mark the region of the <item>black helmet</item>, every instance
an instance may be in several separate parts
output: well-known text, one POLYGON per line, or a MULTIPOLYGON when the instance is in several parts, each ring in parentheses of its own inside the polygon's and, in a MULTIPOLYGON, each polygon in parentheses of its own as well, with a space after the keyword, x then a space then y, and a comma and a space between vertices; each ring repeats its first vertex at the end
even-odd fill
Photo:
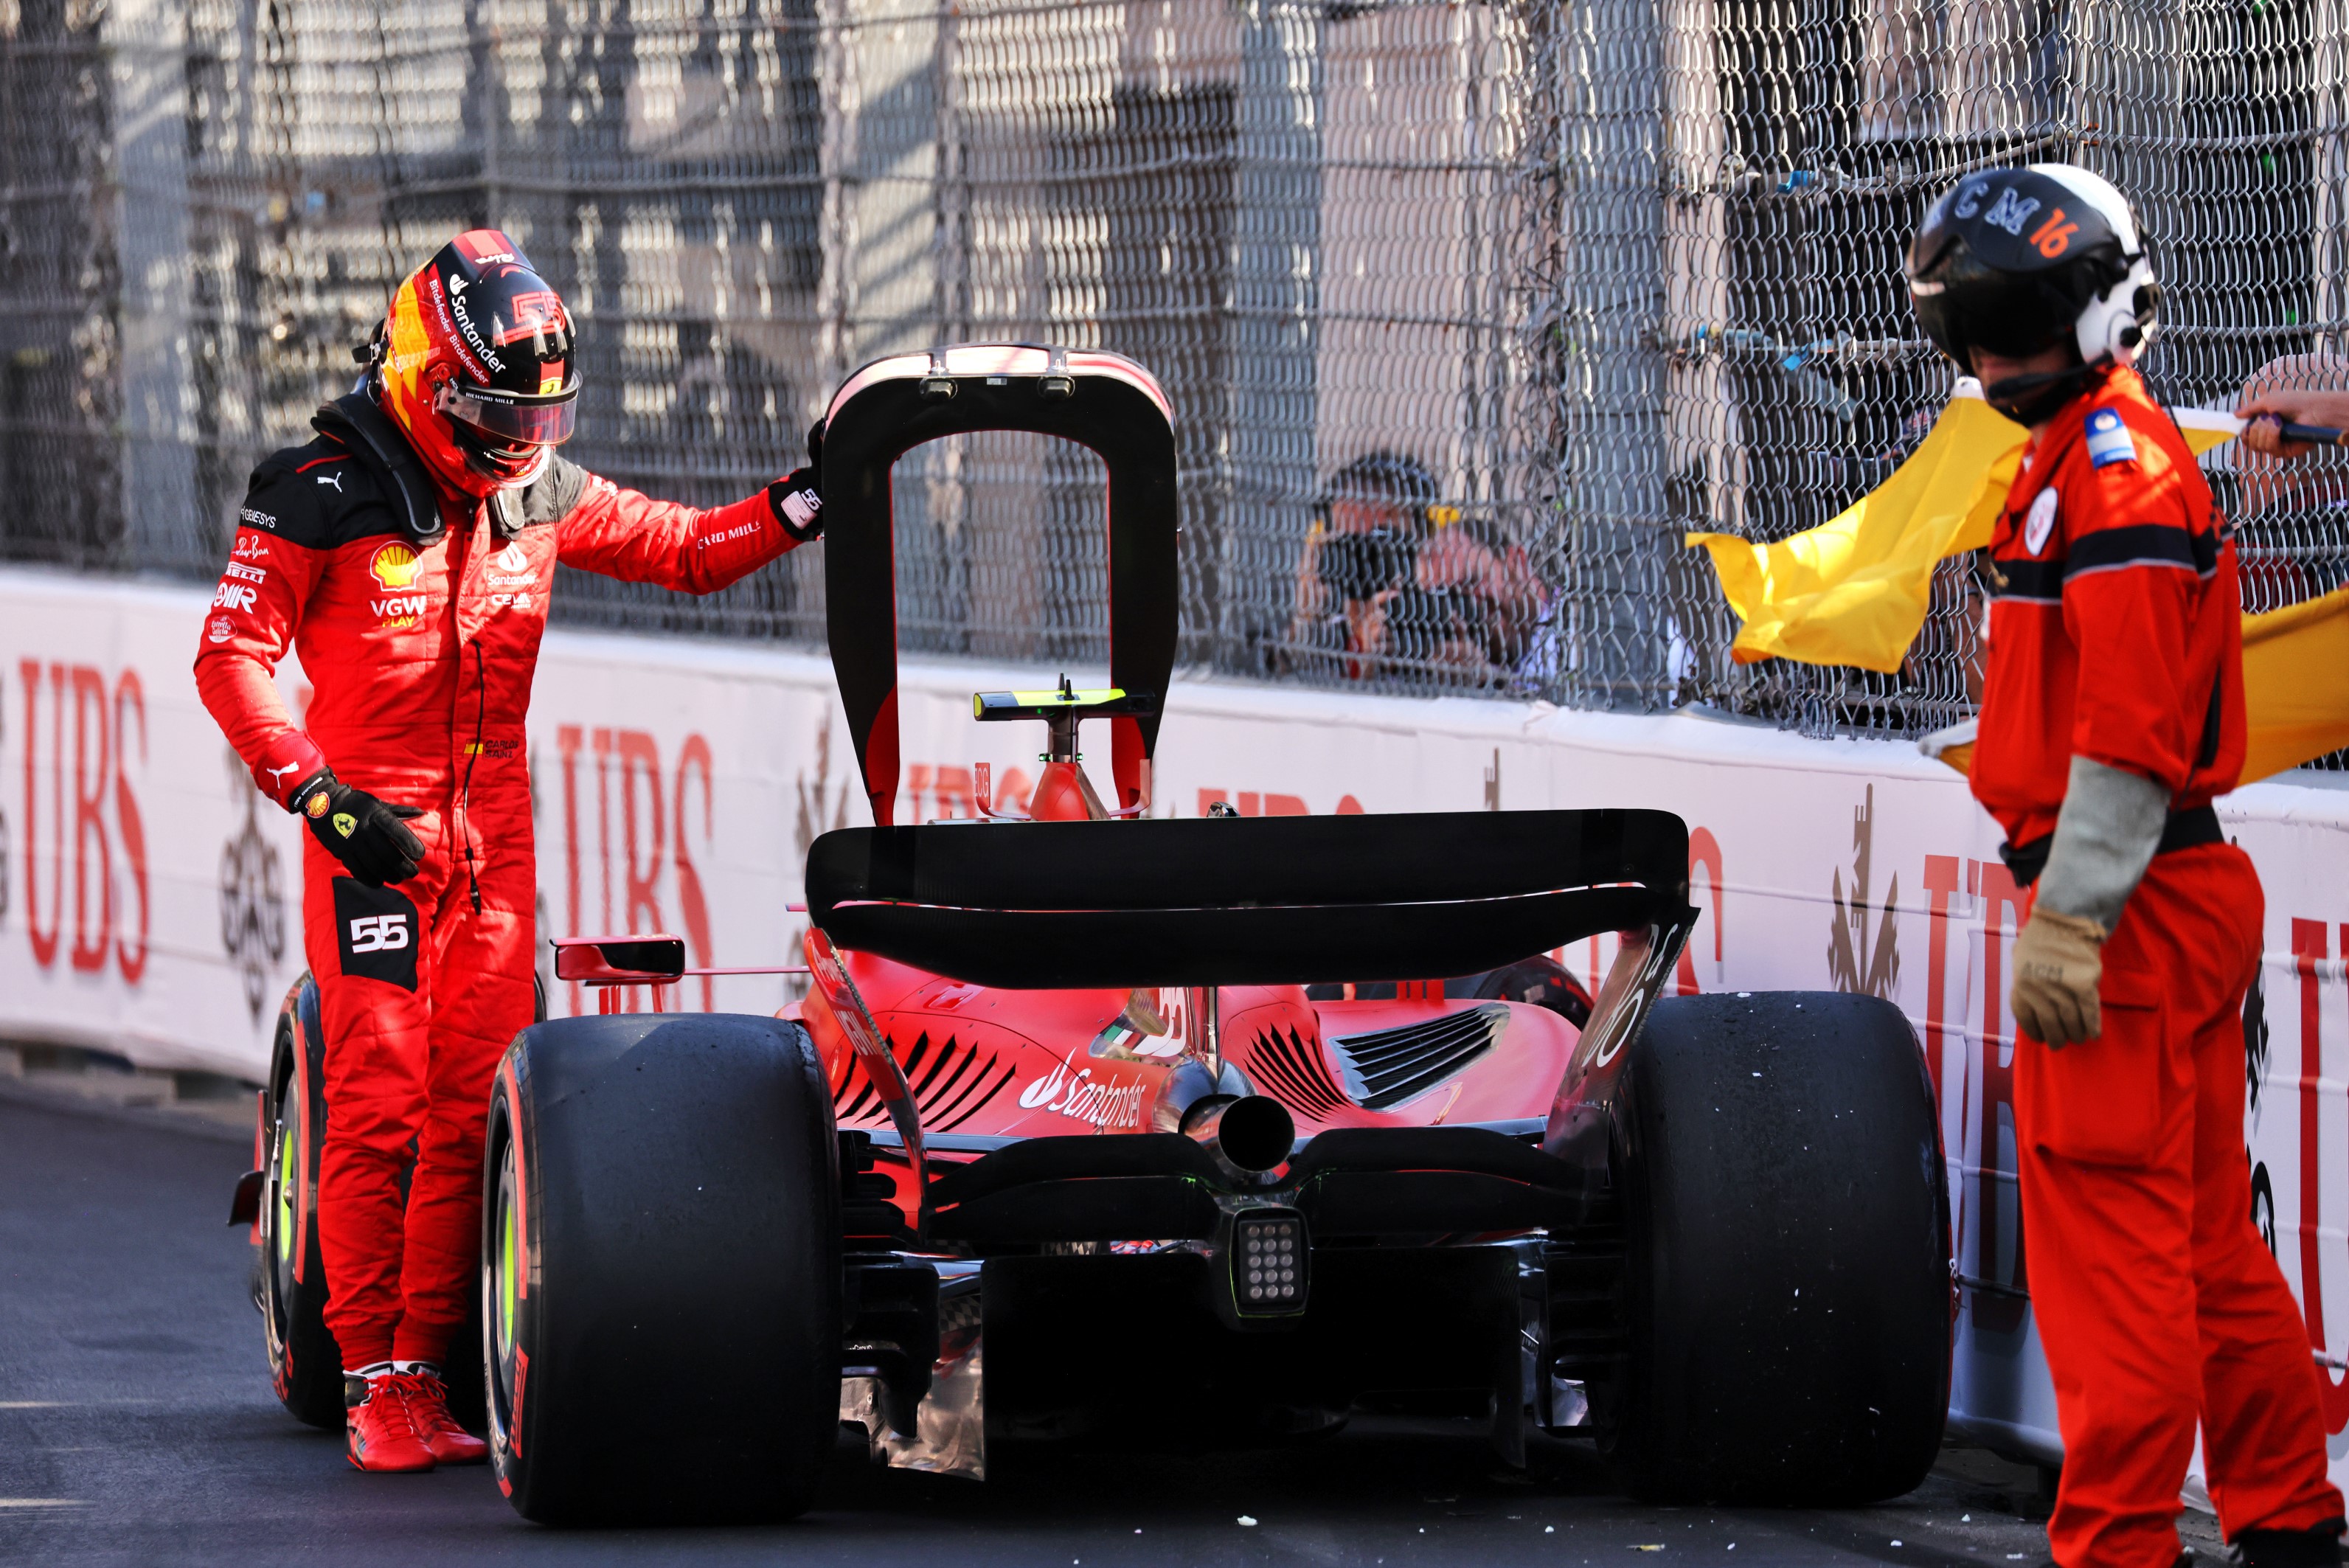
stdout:
POLYGON ((1417 458, 1383 449, 1356 458, 1332 473, 1316 504, 1317 515, 1326 524, 1333 503, 1340 499, 1397 504, 1409 511, 1415 524, 1428 526, 1439 489, 1433 475, 1417 458))
POLYGON ((2127 361, 2153 335, 2160 294, 2127 199, 2103 177, 2068 164, 2039 164, 2022 169, 1995 169, 1967 175, 1934 203, 1911 243, 1905 268, 1915 314, 1930 338, 1969 375, 1977 347, 2008 358, 2023 358, 2066 342, 2075 350, 2080 372, 2110 360, 2127 361))

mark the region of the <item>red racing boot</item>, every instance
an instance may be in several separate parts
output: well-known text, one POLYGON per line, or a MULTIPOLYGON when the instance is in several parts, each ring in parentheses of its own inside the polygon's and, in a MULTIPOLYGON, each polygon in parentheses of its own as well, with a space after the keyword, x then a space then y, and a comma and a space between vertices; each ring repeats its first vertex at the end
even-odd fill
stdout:
POLYGON ((448 1409, 446 1386, 437 1371, 417 1362, 393 1378, 405 1403, 415 1433, 424 1441, 433 1460, 440 1465, 469 1465, 487 1462, 488 1445, 458 1425, 448 1409))
POLYGON ((433 1470, 435 1455, 411 1417, 401 1377, 388 1369, 346 1374, 347 1454, 353 1466, 364 1471, 381 1473, 409 1473, 433 1470))

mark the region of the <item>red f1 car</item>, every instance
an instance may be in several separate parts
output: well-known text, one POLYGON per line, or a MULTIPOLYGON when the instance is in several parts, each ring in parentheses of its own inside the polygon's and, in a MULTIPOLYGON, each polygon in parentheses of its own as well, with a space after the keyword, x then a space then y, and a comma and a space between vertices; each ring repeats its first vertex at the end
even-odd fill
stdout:
MULTIPOLYGON (((485 1161, 484 1410, 499 1482, 524 1516, 550 1522, 774 1518, 809 1507, 842 1421, 861 1422, 887 1463, 976 1476, 1009 1446, 1105 1436, 1124 1446, 1254 1444, 1332 1429, 1364 1407, 1473 1412, 1519 1462, 1529 1428, 1587 1433, 1641 1496, 1859 1502, 1912 1489, 1936 1455, 1946 1406, 1952 1298, 1938 1118, 1915 1034, 1889 1002, 1829 992, 1659 998, 1689 925, 1685 825, 1644 809, 1172 820, 1144 815, 1176 638, 1175 454, 1167 400, 1144 369, 1112 354, 972 346, 877 361, 845 382, 828 409, 823 460, 831 650, 875 826, 824 834, 807 862, 809 996, 774 1018, 657 1012, 543 1021, 517 1037, 497 1076, 485 1161), (976 717, 1042 722, 1048 760, 1027 818, 892 826, 897 764, 890 470, 916 444, 980 429, 1035 431, 1090 446, 1107 464, 1111 687, 979 696, 976 717), (1620 933, 1619 954, 1594 999, 1528 958, 1602 931, 1620 933), (1077 760, 1082 722, 1108 724, 1112 792, 1104 802, 1077 760)), ((557 945, 565 978, 659 984, 684 972, 682 942, 635 936, 557 945)), ((272 1259, 290 1251, 297 1205, 263 1203, 272 1259)))

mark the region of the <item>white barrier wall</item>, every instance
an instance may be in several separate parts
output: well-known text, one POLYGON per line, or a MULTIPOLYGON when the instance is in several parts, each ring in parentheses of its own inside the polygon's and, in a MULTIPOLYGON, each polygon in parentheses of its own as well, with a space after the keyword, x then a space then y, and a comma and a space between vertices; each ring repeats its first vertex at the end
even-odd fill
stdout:
MULTIPOLYGON (((1227 797, 1245 814, 1643 805, 1676 810, 1690 823, 1692 898, 1704 912, 1680 971, 1680 989, 1841 988, 1891 997, 1916 1023, 1940 1090, 1964 1295, 1954 1407, 1982 1435, 2054 1458, 2053 1402, 2029 1324, 2016 1195, 2004 960, 2023 902, 1995 853, 1999 836, 1955 775, 1901 744, 1808 739, 1691 715, 1644 719, 1472 701, 1423 701, 1184 680, 1173 694, 1158 752, 1158 810, 1188 815, 1227 797)), ((300 971, 298 824, 258 797, 198 701, 190 673, 206 597, 202 592, 0 569, 0 1034, 86 1044, 150 1064, 261 1075, 276 1001, 300 971)), ((793 961, 802 853, 817 832, 864 819, 827 662, 816 656, 720 644, 558 632, 548 636, 530 723, 543 935, 662 929, 683 933, 697 965, 793 961)), ((2267 961, 2246 1024, 2254 1068, 2246 1131, 2262 1221, 2303 1302, 2324 1379, 2336 1473, 2349 1472, 2349 792, 2299 775, 2247 788, 2221 803, 2221 818, 2257 862, 2267 890, 2267 961)), ((968 813, 976 763, 988 763, 999 805, 1025 797, 1039 739, 1024 727, 972 723, 972 689, 1046 684, 1059 671, 909 663, 902 673, 905 821, 968 813)), ((744 977, 688 983, 685 1006, 766 1012, 786 1001, 786 980, 744 977)), ((1562 955, 1593 979, 1609 955, 1595 941, 1562 955)), ((593 1001, 550 986, 554 1012, 583 1012, 593 1001)), ((305 689, 290 666, 280 681, 298 714, 305 689)))

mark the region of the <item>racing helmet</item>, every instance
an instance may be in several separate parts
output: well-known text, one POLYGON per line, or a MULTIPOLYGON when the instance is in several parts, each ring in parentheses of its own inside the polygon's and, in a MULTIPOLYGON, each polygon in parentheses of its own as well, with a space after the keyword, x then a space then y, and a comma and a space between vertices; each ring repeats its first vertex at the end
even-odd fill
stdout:
POLYGON ((438 479, 475 496, 526 483, 537 475, 552 448, 568 439, 574 429, 578 384, 574 323, 563 301, 513 242, 499 230, 477 229, 459 234, 401 284, 373 345, 377 398, 438 479))
POLYGON ((1911 242, 1905 269, 1916 318, 1935 345, 1969 375, 1976 348, 2018 358, 2068 342, 2077 358, 2074 370, 2017 379, 2009 400, 1992 399, 2008 410, 2038 415, 2051 395, 2058 404, 2090 369, 2108 362, 2128 363, 2155 334, 2160 293, 2130 203, 2108 181, 2074 164, 2048 163, 1977 171, 1963 178, 1934 203, 1911 242))

